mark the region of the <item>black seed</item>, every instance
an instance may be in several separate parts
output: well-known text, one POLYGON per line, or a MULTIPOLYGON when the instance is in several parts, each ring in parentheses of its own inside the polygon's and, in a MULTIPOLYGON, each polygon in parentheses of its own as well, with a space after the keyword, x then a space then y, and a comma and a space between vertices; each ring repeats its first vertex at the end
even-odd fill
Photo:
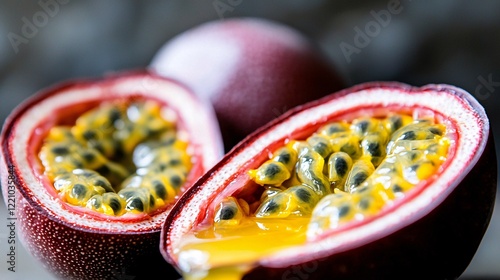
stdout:
POLYGON ((344 158, 338 157, 335 161, 335 169, 338 175, 342 177, 344 177, 348 170, 348 164, 346 160, 344 158))
POLYGON ((75 184, 72 189, 72 193, 73 197, 80 199, 84 198, 87 191, 87 187, 82 184, 75 184))
POLYGON ((117 211, 121 210, 121 205, 118 199, 116 198, 111 198, 109 201, 109 206, 113 209, 114 213, 119 212, 117 211))
POLYGON ((356 148, 351 144, 346 144, 341 147, 340 151, 344 152, 350 155, 350 156, 354 156, 356 153, 356 148))
POLYGON ((226 206, 222 208, 220 212, 220 219, 223 220, 228 220, 232 219, 235 215, 236 214, 236 210, 234 207, 230 206, 226 206))
POLYGON ((94 181, 94 185, 97 186, 99 186, 105 189, 106 192, 115 192, 115 191, 109 183, 101 179, 97 179, 94 181))
POLYGON ((330 125, 328 128, 327 132, 328 134, 332 134, 337 132, 341 132, 345 131, 345 129, 339 125, 330 125))
POLYGON ((442 135, 442 131, 439 129, 435 127, 431 127, 430 129, 429 127, 429 132, 431 132, 433 134, 441 136, 442 135))
POLYGON ((363 210, 365 210, 369 208, 370 203, 370 199, 368 198, 362 198, 359 203, 359 207, 363 210))
POLYGON ((167 164, 163 163, 159 164, 158 163, 158 168, 160 171, 164 171, 168 166, 167 164))
POLYGON ((406 131, 408 132, 404 132, 399 138, 399 140, 414 140, 416 139, 416 135, 414 131, 406 131))
POLYGON ((360 173, 355 174, 352 179, 352 185, 357 186, 358 186, 368 178, 368 174, 367 174, 363 172, 358 172, 360 173))
POLYGON ((81 173, 79 174, 85 177, 85 178, 89 178, 95 175, 96 174, 87 170, 85 170, 81 173))
POLYGON ((394 131, 398 129, 402 126, 402 118, 399 116, 391 116, 390 119, 389 119, 392 124, 393 129, 394 131))
POLYGON ((84 139, 88 141, 96 139, 97 135, 95 132, 96 131, 88 130, 83 133, 83 135, 84 139))
POLYGON ((329 148, 328 145, 325 143, 319 142, 314 145, 313 150, 319 154, 323 157, 329 156, 328 155, 329 148))
POLYGON ((90 146, 94 148, 100 152, 100 153, 104 153, 105 151, 103 145, 101 143, 97 143, 93 142, 90 146))
POLYGON ((276 159, 277 161, 282 163, 286 165, 287 164, 289 163, 291 159, 291 155, 288 153, 283 153, 279 155, 276 159))
POLYGON ((365 133, 366 132, 369 125, 369 121, 365 120, 363 121, 361 121, 356 124, 358 128, 359 128, 362 133, 365 133))
POLYGON ((152 194, 150 194, 149 199, 150 208, 151 206, 152 208, 155 204, 155 199, 152 194))
POLYGON ((107 165, 104 165, 100 167, 95 170, 97 172, 102 175, 106 177, 108 175, 112 172, 111 171, 107 165))
POLYGON ((113 143, 115 144, 115 148, 113 157, 116 159, 122 159, 124 158, 126 153, 125 152, 122 146, 118 143, 113 143))
POLYGON ((339 217, 343 217, 347 215, 348 214, 350 210, 350 206, 348 205, 344 205, 340 207, 339 212, 339 217))
POLYGON ((175 188, 179 188, 181 186, 182 182, 182 178, 178 175, 172 175, 170 178, 170 184, 175 188))
POLYGON ((168 163, 168 165, 173 166, 177 166, 181 164, 181 161, 178 159, 171 159, 168 163))
POLYGON ((162 141, 160 145, 163 146, 169 146, 173 144, 175 142, 176 138, 174 137, 169 137, 171 138, 167 138, 167 139, 162 141))
POLYGON ((154 181, 153 183, 155 192, 160 198, 165 199, 167 194, 165 186, 160 182, 158 181, 154 181))
POLYGON ((392 188, 395 193, 399 192, 403 192, 403 188, 397 184, 395 184, 392 188))
POLYGON ((74 168, 81 169, 84 167, 84 166, 82 162, 78 160, 74 159, 70 161, 72 162, 71 163, 76 167, 74 168))
POLYGON ((61 146, 57 146, 51 149, 52 153, 56 154, 57 155, 65 155, 69 153, 69 149, 67 147, 61 146))
POLYGON ((120 119, 121 118, 121 114, 119 110, 115 109, 112 109, 109 114, 109 118, 111 123, 113 123, 120 119))
POLYGON ((126 210, 131 210, 136 209, 142 212, 143 210, 144 212, 144 205, 141 199, 137 197, 134 198, 130 200, 129 201, 126 208, 128 209, 126 210))
POLYGON ((300 188, 295 191, 295 192, 298 198, 302 201, 306 203, 309 203, 311 199, 311 193, 306 190, 302 188, 300 188))
POLYGON ((381 156, 380 146, 378 142, 369 142, 366 148, 367 152, 373 156, 381 156))
POLYGON ((414 172, 421 166, 419 164, 415 164, 409 167, 412 172, 414 172))
POLYGON ((271 163, 272 164, 267 165, 267 166, 264 172, 266 177, 274 178, 274 176, 275 176, 281 172, 281 170, 279 166, 271 163))
POLYGON ((100 186, 105 188, 109 186, 108 185, 105 181, 98 179, 94 181, 94 185, 96 186, 100 186))
POLYGON ((94 153, 90 152, 87 151, 82 154, 83 159, 87 162, 90 163, 94 161, 96 156, 95 155, 94 153))
POLYGON ((270 200, 265 206, 263 210, 263 212, 266 212, 271 213, 275 212, 279 209, 279 205, 273 200, 270 200))
POLYGON ((410 154, 410 158, 412 161, 416 159, 418 156, 419 155, 415 152, 409 152, 410 154))

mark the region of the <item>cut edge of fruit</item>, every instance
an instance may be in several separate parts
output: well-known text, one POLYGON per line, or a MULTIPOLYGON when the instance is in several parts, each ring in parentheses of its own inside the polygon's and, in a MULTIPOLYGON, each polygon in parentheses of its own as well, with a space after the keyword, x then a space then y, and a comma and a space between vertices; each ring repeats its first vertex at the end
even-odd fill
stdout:
POLYGON ((427 214, 445 199, 472 168, 479 159, 486 145, 489 133, 489 123, 483 108, 470 94, 459 88, 448 85, 429 85, 419 88, 396 82, 377 82, 362 84, 293 109, 281 117, 273 121, 245 139, 209 172, 218 176, 205 176, 190 190, 178 202, 165 223, 162 232, 161 250, 164 257, 172 263, 177 263, 173 249, 180 238, 191 230, 193 225, 202 221, 204 214, 212 203, 237 190, 238 184, 245 180, 241 174, 251 165, 265 157, 265 151, 291 135, 290 127, 297 128, 294 132, 308 126, 318 126, 318 122, 323 123, 332 117, 349 113, 355 108, 386 108, 390 106, 426 110, 443 115, 457 131, 454 147, 450 147, 450 158, 444 163, 445 167, 434 181, 423 181, 416 187, 417 191, 397 203, 383 214, 351 226, 347 232, 344 227, 329 232, 306 244, 285 249, 259 261, 260 265, 271 267, 282 267, 316 259, 364 245, 398 230, 414 222, 427 214))
POLYGON ((54 219, 71 227, 78 227, 85 230, 107 232, 123 232, 127 233, 157 231, 159 230, 173 203, 160 212, 154 212, 151 216, 142 214, 130 215, 125 215, 121 217, 106 217, 98 213, 93 214, 88 211, 74 211, 75 207, 71 206, 57 198, 47 190, 48 180, 37 172, 33 157, 37 156, 32 149, 32 137, 46 133, 43 128, 45 120, 58 109, 73 106, 77 103, 97 103, 104 99, 122 98, 124 99, 136 97, 156 100, 177 112, 183 130, 187 131, 190 145, 193 149, 193 155, 202 162, 195 163, 183 188, 187 188, 206 170, 213 166, 223 155, 223 145, 213 109, 199 100, 183 85, 173 80, 158 76, 146 71, 128 72, 111 75, 102 79, 69 81, 36 94, 16 108, 7 121, 2 135, 5 166, 13 166, 18 183, 17 189, 32 207, 42 212, 49 218, 54 219), (180 110, 179 109, 190 105, 192 109, 180 110), (23 133, 25 131, 33 133, 23 133))

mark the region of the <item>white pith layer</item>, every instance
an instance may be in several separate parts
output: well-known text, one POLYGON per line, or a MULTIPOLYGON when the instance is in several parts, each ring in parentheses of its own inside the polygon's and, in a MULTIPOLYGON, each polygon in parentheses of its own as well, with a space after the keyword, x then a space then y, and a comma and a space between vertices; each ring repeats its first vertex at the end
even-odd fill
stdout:
POLYGON ((211 109, 196 100, 184 88, 166 80, 162 80, 145 75, 141 76, 126 77, 92 86, 87 85, 71 87, 49 97, 29 108, 19 119, 11 135, 11 155, 15 168, 20 170, 25 186, 29 186, 27 192, 32 194, 30 199, 47 211, 52 216, 66 223, 80 227, 115 233, 122 232, 142 232, 154 229, 158 230, 169 212, 167 210, 148 219, 140 221, 123 223, 98 219, 91 216, 66 210, 64 202, 50 194, 42 182, 42 178, 37 177, 30 167, 29 157, 34 155, 28 155, 26 147, 30 146, 30 133, 25 132, 33 132, 40 125, 40 121, 49 116, 59 109, 73 105, 77 102, 100 100, 104 97, 120 98, 129 96, 152 97, 165 102, 169 108, 192 108, 188 110, 176 110, 182 120, 194 153, 202 154, 202 166, 205 171, 219 160, 223 153, 223 148, 215 118, 211 109))
POLYGON ((435 86, 418 89, 412 88, 368 88, 337 97, 327 102, 297 113, 274 126, 272 130, 266 130, 240 153, 234 155, 201 186, 199 191, 184 205, 168 231, 168 249, 170 254, 175 254, 174 249, 178 247, 178 241, 189 232, 198 219, 199 211, 209 204, 215 193, 220 193, 225 188, 237 188, 230 185, 232 175, 242 171, 245 164, 257 157, 273 143, 289 136, 293 131, 315 123, 323 117, 354 107, 379 108, 394 106, 405 108, 418 107, 426 111, 439 113, 456 126, 456 133, 459 137, 454 142, 455 156, 446 161, 447 168, 418 195, 404 198, 405 202, 387 214, 345 231, 340 230, 326 238, 307 243, 307 246, 298 246, 277 252, 271 256, 259 262, 264 265, 279 267, 316 259, 368 243, 387 235, 423 217, 443 201, 453 190, 477 162, 485 147, 489 131, 489 123, 481 106, 469 94, 458 88, 445 85, 433 85, 435 86))

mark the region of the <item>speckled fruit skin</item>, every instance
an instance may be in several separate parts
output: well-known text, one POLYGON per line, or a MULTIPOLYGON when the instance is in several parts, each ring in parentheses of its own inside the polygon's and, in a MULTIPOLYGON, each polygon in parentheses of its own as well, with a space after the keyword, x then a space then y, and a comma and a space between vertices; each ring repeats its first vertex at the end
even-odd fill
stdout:
POLYGON ((176 79, 191 87, 196 94, 211 101, 214 107, 220 124, 226 151, 232 148, 237 142, 263 125, 291 108, 309 101, 314 100, 345 87, 345 83, 331 62, 311 40, 297 30, 280 23, 258 18, 232 18, 223 20, 211 21, 194 27, 169 40, 159 50, 150 63, 150 68, 162 75, 176 79))
MULTIPOLYGON (((152 279, 159 274, 165 279, 178 279, 179 275, 172 267, 165 262, 159 251, 160 230, 163 219, 156 226, 130 231, 125 230, 119 231, 93 228, 81 224, 81 220, 89 220, 93 218, 84 215, 72 220, 64 220, 56 216, 35 198, 32 190, 33 184, 43 184, 43 181, 29 182, 25 181, 25 174, 32 171, 32 166, 18 166, 13 149, 17 139, 13 136, 18 124, 18 120, 33 106, 63 91, 80 90, 99 90, 103 88, 110 89, 125 83, 131 83, 137 86, 137 93, 128 85, 124 90, 129 90, 140 96, 142 88, 154 87, 156 83, 172 83, 177 88, 183 88, 191 99, 196 97, 178 83, 142 70, 113 73, 103 78, 93 79, 81 79, 65 82, 39 92, 16 108, 9 116, 2 129, 1 139, 0 168, 3 198, 7 207, 16 209, 8 217, 15 217, 18 236, 25 248, 47 269, 60 279, 152 279)), ((220 157, 223 153, 222 141, 217 129, 213 129, 213 135, 190 135, 213 146, 212 152, 220 157)), ((203 160, 210 152, 196 154, 203 163, 200 167, 192 170, 191 178, 186 183, 186 188, 209 167, 203 164, 212 165, 219 159, 203 160)), ((212 114, 204 115, 207 119, 199 120, 200 125, 215 128, 216 118, 211 110, 212 114)), ((201 115, 201 104, 184 103, 185 108, 174 108, 182 111, 195 109, 201 115), (192 104, 194 108, 187 108, 192 104)), ((102 97, 109 97, 109 92, 103 90, 102 97)), ((34 119, 33 122, 40 122, 43 115, 38 119, 34 119)), ((122 223, 134 223, 134 221, 123 221, 122 223)), ((75 104, 80 101, 76 97, 75 104)))
MULTIPOLYGON (((475 159, 465 163, 465 169, 453 175, 455 179, 440 186, 444 191, 426 202, 418 212, 409 210, 406 215, 393 209, 387 216, 395 213, 405 216, 390 226, 382 224, 380 231, 365 234, 358 231, 356 236, 363 235, 363 238, 346 239, 349 242, 339 244, 336 238, 348 236, 357 229, 352 227, 328 234, 317 243, 309 243, 296 250, 284 252, 277 257, 261 260, 246 273, 243 279, 286 279, 290 280, 307 279, 457 279, 468 266, 476 251, 488 226, 492 213, 496 194, 497 166, 494 142, 488 123, 488 119, 483 109, 471 95, 460 89, 449 85, 429 85, 418 88, 395 82, 375 82, 355 86, 310 103, 295 108, 251 135, 232 150, 210 171, 197 182, 177 203, 170 213, 162 230, 161 251, 166 260, 176 266, 177 262, 172 250, 172 244, 192 227, 187 223, 197 223, 205 218, 201 215, 191 219, 187 216, 208 211, 207 206, 222 192, 229 194, 239 187, 229 187, 230 182, 238 182, 238 174, 242 174, 252 166, 253 158, 239 166, 233 167, 233 174, 224 175, 235 160, 246 154, 260 156, 254 145, 269 147, 267 137, 283 123, 327 103, 332 105, 339 98, 349 97, 353 92, 374 91, 395 91, 410 95, 431 92, 437 95, 461 96, 465 107, 469 108, 481 123, 483 135, 475 139, 483 148, 473 152, 475 159), (197 204, 201 209, 193 209, 197 204)), ((290 135, 300 128, 289 125, 290 135)), ((391 104, 391 100, 387 98, 382 104, 391 104)), ((347 106, 347 112, 357 110, 347 106)), ((407 206, 407 200, 397 207, 407 206)), ((262 162, 263 158, 255 160, 262 162)))

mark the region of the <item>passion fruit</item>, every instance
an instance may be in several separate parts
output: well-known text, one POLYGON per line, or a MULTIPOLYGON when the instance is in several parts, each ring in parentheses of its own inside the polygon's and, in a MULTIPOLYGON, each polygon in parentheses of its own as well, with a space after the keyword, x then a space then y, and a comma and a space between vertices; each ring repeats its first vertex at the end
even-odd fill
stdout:
POLYGON ((188 279, 455 279, 463 273, 475 253, 488 226, 494 204, 496 187, 496 155, 488 118, 482 106, 467 92, 454 86, 442 84, 416 87, 394 82, 361 84, 294 108, 249 136, 232 150, 177 201, 162 227, 161 251, 166 260, 188 279))
POLYGON ((227 151, 243 138, 261 126, 293 107, 321 97, 345 87, 345 82, 332 63, 310 39, 294 28, 271 20, 251 18, 235 18, 206 22, 181 33, 165 43, 158 51, 150 63, 150 68, 159 74, 179 80, 191 88, 198 95, 210 101, 213 105, 221 128, 225 146, 227 151))
POLYGON ((10 115, 4 124, 1 136, 2 146, 0 167, 5 205, 15 205, 10 215, 16 219, 20 239, 27 250, 58 278, 65 279, 121 279, 126 276, 136 279, 149 279, 160 272, 175 279, 179 274, 166 264, 159 251, 159 241, 161 227, 173 203, 192 183, 221 158, 224 152, 215 115, 209 105, 200 100, 185 87, 177 82, 143 71, 125 71, 101 78, 69 81, 41 91, 17 107, 10 115))

